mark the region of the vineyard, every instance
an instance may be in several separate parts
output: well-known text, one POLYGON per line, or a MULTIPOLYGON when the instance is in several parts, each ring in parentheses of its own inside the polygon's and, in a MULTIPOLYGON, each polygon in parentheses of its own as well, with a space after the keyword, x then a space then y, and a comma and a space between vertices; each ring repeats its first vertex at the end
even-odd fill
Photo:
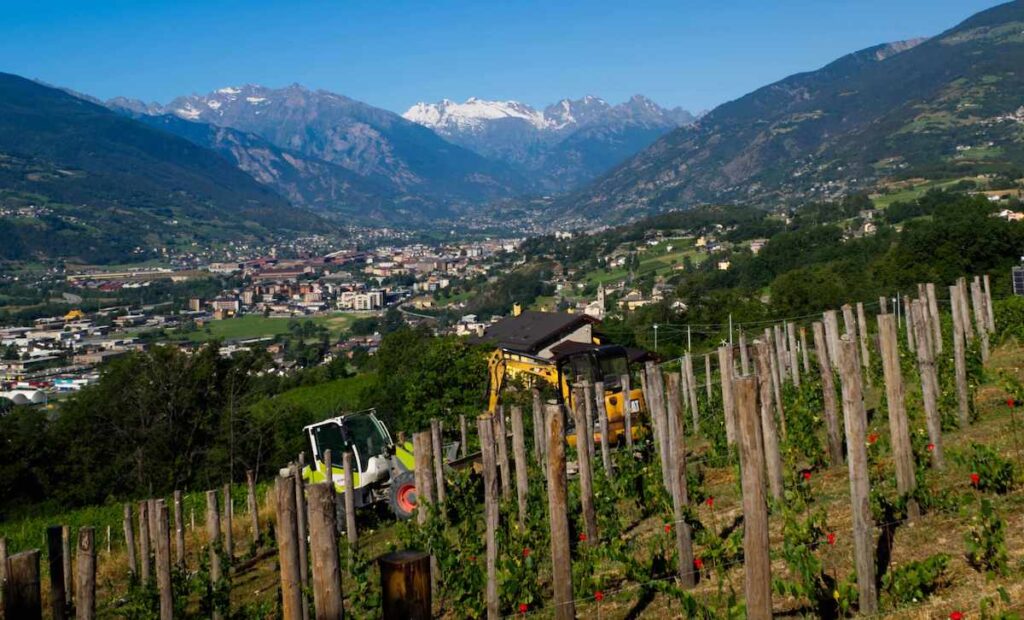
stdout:
MULTIPOLYGON (((626 380, 642 385, 646 412, 630 420, 623 445, 610 446, 603 387, 583 382, 575 386, 572 411, 531 386, 509 386, 497 415, 439 420, 413 436, 419 508, 412 520, 395 522, 370 508, 360 510, 326 484, 306 484, 298 474, 305 457, 300 454, 289 475, 258 485, 255 479, 207 492, 80 511, 61 521, 0 524, 4 618, 67 617, 171 618, 176 617, 261 618, 413 617, 468 618, 731 618, 888 616, 1009 619, 1024 606, 1024 523, 1022 511, 1024 352, 1016 340, 1024 315, 1016 298, 993 302, 987 277, 959 281, 945 289, 922 284, 912 297, 884 298, 785 322, 738 326, 736 340, 708 354, 648 364, 626 380), (456 468, 445 462, 443 445, 457 440, 474 467, 456 468)), ((336 469, 352 475, 348 457, 336 469)))

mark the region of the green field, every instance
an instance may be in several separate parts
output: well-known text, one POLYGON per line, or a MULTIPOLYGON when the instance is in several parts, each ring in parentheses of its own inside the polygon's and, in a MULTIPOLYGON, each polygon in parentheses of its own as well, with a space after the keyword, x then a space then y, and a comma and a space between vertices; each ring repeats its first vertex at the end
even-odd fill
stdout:
MULTIPOLYGON (((695 266, 704 260, 706 256, 695 248, 693 239, 674 239, 661 242, 642 253, 639 268, 635 276, 644 275, 653 271, 658 275, 663 275, 671 270, 673 266, 682 262, 684 257, 688 256, 695 266), (668 251, 670 245, 672 250, 668 251)), ((610 271, 598 270, 590 272, 585 276, 587 283, 604 284, 624 279, 628 274, 628 269, 618 268, 610 271)))
POLYGON ((290 333, 290 323, 310 321, 326 327, 334 337, 346 330, 355 316, 349 314, 339 313, 327 316, 284 318, 251 315, 207 322, 203 327, 187 332, 168 331, 168 336, 176 340, 203 342, 215 339, 228 341, 270 337, 290 333))
POLYGON ((373 384, 374 378, 372 374, 361 374, 350 378, 340 379, 316 385, 300 387, 281 393, 271 399, 278 403, 295 405, 307 409, 318 417, 325 417, 345 411, 352 411, 359 407, 360 394, 373 384))
MULTIPOLYGON (((888 194, 884 194, 872 195, 871 198, 877 209, 883 209, 896 202, 908 202, 918 199, 932 189, 943 189, 954 185, 964 179, 958 178, 957 179, 937 180, 926 181, 911 188, 888 194)), ((964 177, 969 180, 974 180, 974 177, 964 177)))

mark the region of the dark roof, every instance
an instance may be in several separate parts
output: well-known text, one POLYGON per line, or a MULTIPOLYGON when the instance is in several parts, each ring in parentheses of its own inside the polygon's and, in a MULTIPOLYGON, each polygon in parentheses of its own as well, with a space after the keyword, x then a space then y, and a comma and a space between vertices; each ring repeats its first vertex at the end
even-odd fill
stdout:
POLYGON ((480 340, 500 347, 528 353, 535 353, 555 342, 562 337, 586 324, 595 322, 590 316, 562 313, 553 313, 533 311, 524 311, 519 316, 506 318, 486 328, 480 340))

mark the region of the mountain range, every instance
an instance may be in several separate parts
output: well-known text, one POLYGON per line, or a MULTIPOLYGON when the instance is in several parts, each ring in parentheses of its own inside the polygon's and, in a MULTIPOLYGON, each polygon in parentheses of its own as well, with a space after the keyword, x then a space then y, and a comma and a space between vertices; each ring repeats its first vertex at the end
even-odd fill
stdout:
POLYGON ((462 103, 445 100, 432 104, 420 102, 410 108, 402 115, 407 119, 430 128, 450 141, 493 159, 509 163, 521 170, 544 190, 558 192, 578 187, 651 144, 654 140, 674 129, 695 122, 693 114, 680 108, 665 109, 642 95, 636 95, 625 102, 613 107, 601 98, 589 96, 574 100, 565 99, 539 110, 518 101, 493 101, 471 98, 462 103))
POLYGON ((980 12, 955 27, 932 38, 876 46, 843 57, 818 70, 794 75, 715 108, 689 127, 673 131, 581 191, 560 200, 555 207, 567 219, 584 222, 599 216, 606 220, 622 220, 657 211, 715 202, 777 203, 787 201, 833 197, 893 181, 917 178, 944 179, 991 173, 1015 179, 1024 177, 1024 12, 1024 2, 1018 0, 980 12))

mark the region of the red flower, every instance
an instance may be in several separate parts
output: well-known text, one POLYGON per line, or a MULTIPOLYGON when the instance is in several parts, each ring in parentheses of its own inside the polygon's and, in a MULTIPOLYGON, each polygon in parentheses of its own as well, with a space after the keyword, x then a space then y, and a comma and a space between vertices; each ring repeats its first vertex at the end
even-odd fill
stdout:
POLYGON ((935 445, 934 443, 931 443, 927 444, 927 450, 930 452, 934 451, 935 447, 935 445))
POLYGON ((811 478, 811 472, 809 471, 804 471, 802 474, 803 480, 809 482, 811 478))
POLYGON ((703 562, 701 558, 697 557, 696 559, 695 557, 693 563, 696 570, 702 570, 703 566, 703 562))
POLYGON ((712 507, 714 506, 714 498, 713 496, 709 496, 706 500, 706 502, 707 506, 712 507))
POLYGON ((601 591, 596 591, 594 597, 597 602, 603 601, 604 597, 603 592, 601 591))
POLYGON ((671 532, 672 527, 671 524, 665 524, 664 527, 664 531, 667 533, 671 532))
POLYGON ((976 487, 978 487, 978 486, 980 482, 980 475, 977 473, 971 473, 970 476, 970 480, 972 485, 976 487))
POLYGON ((528 548, 524 548, 522 551, 522 555, 524 558, 529 557, 530 553, 531 555, 531 550, 528 548))
POLYGON ((879 437, 877 433, 872 433, 868 435, 868 444, 872 444, 876 443, 879 437))
POLYGON ((476 556, 469 556, 468 560, 472 563, 476 561, 476 556))
POLYGON ((829 545, 835 545, 836 541, 836 534, 833 532, 829 532, 827 535, 827 541, 829 545))
POLYGON ((1007 406, 1012 407, 1016 406, 1015 405, 1015 403, 1014 399, 1007 399, 1006 402, 1007 406))
POLYGON ((519 611, 520 613, 525 615, 528 610, 528 605, 525 603, 521 603, 519 606, 519 611))
POLYGON ((587 540, 587 536, 586 534, 581 532, 579 535, 579 541, 584 542, 587 540))
POLYGON ((954 611, 949 614, 949 619, 952 620, 962 620, 963 616, 962 612, 958 611, 954 611))

